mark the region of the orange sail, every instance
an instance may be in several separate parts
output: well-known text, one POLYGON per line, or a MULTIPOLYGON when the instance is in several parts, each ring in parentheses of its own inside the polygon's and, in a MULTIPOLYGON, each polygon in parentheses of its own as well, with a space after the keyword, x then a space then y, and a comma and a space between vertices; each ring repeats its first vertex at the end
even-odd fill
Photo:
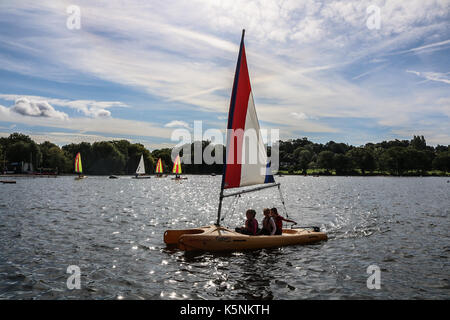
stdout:
POLYGON ((163 172, 163 168, 161 159, 159 158, 157 163, 155 172, 159 174, 162 174, 163 172))
POLYGON ((75 160, 75 172, 81 174, 82 172, 81 153, 77 153, 75 160))
POLYGON ((182 173, 181 168, 181 163, 179 155, 178 155, 174 163, 173 169, 172 172, 177 175, 182 173))

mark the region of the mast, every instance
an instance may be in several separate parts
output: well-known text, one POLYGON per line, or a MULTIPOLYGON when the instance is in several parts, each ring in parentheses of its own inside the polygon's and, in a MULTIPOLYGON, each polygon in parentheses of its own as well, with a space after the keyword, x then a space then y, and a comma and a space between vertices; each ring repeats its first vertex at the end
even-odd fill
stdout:
MULTIPOLYGON (((242 51, 244 43, 245 28, 243 29, 241 39, 239 52, 238 59, 235 72, 235 76, 233 84, 233 88, 230 106, 230 110, 233 108, 236 100, 236 96, 238 85, 239 74, 239 70, 241 62, 242 51)), ((225 177, 227 161, 229 149, 227 147, 225 162, 223 166, 223 170, 221 188, 219 198, 218 215, 217 219, 216 226, 220 226, 220 219, 223 197, 224 199, 224 191, 225 177)), ((229 111, 227 128, 232 130, 232 124, 233 118, 229 111)))

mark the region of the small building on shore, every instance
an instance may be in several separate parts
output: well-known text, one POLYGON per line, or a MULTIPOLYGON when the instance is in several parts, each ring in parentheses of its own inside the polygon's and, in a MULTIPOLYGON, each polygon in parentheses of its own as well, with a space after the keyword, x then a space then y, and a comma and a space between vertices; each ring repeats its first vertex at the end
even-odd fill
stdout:
POLYGON ((33 167, 32 163, 21 161, 19 162, 12 162, 7 164, 6 167, 6 174, 29 174, 33 173, 33 167))

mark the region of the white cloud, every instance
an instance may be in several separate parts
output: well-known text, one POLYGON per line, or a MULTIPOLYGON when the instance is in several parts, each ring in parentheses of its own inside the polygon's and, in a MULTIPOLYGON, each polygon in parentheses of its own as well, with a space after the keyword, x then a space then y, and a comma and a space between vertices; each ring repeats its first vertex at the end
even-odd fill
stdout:
MULTIPOLYGON (((391 124, 408 123, 418 111, 443 111, 434 101, 447 94, 436 91, 420 104, 407 94, 399 93, 389 96, 373 82, 363 85, 347 79, 340 71, 343 67, 355 65, 358 74, 352 80, 370 80, 380 69, 359 69, 361 61, 389 63, 389 54, 403 52, 418 53, 448 45, 448 1, 433 0, 391 1, 368 0, 360 1, 254 1, 242 0, 230 2, 223 1, 201 0, 185 2, 129 2, 124 7, 120 2, 106 1, 99 4, 87 1, 78 1, 82 11, 82 28, 75 32, 60 26, 66 3, 43 1, 38 4, 21 2, 5 8, 3 15, 23 22, 23 28, 33 30, 33 36, 20 38, 20 47, 38 60, 25 62, 0 54, 2 68, 26 74, 39 75, 63 81, 70 78, 72 73, 84 74, 144 91, 159 100, 197 111, 227 112, 241 28, 246 28, 246 45, 249 68, 259 119, 274 126, 283 126, 286 131, 301 130, 308 132, 335 132, 339 130, 323 122, 323 118, 338 118, 358 117, 391 124), (373 4, 379 5, 381 10, 381 29, 376 31, 366 29, 366 8, 373 4), (29 10, 19 10, 25 5, 29 10)), ((87 100, 73 101, 55 101, 46 99, 53 106, 71 107, 92 118, 111 117, 109 109, 121 106, 119 101, 104 105, 87 100)), ((447 82, 446 78, 439 74, 423 73, 423 77, 428 80, 447 82)), ((2 32, 0 41, 14 44, 19 41, 2 32)), ((383 78, 384 84, 395 76, 395 70, 390 70, 389 77, 383 78)), ((403 78, 394 80, 403 84, 403 78)))
POLYGON ((116 107, 128 107, 127 105, 121 102, 117 101, 106 101, 84 100, 72 100, 52 98, 37 96, 26 95, 4 94, 0 94, 0 98, 9 101, 13 101, 19 99, 26 99, 31 101, 35 103, 35 104, 52 105, 71 108, 76 110, 87 116, 92 117, 110 117, 112 113, 106 109, 116 107))
POLYGON ((420 52, 424 50, 435 49, 436 47, 440 47, 440 49, 444 49, 446 45, 450 44, 450 39, 448 40, 442 41, 421 46, 406 50, 399 52, 400 53, 414 52, 416 53, 420 52))
POLYGON ((305 120, 312 119, 309 116, 302 112, 292 112, 291 115, 296 118, 301 120, 305 120))
POLYGON ((64 120, 68 119, 68 114, 55 110, 48 102, 44 101, 31 101, 28 99, 23 97, 15 100, 15 104, 11 107, 11 111, 25 116, 42 117, 52 118, 57 119, 64 120))
MULTIPOLYGON (((104 135, 84 134, 80 133, 60 132, 38 132, 34 131, 32 132, 22 132, 30 136, 36 143, 42 143, 46 141, 49 141, 56 144, 61 146, 72 143, 76 143, 87 142, 91 143, 103 141, 122 140, 123 138, 104 135)), ((11 133, 0 132, 0 136, 5 137, 9 136, 11 133)))
POLYGON ((449 76, 450 72, 448 73, 428 72, 420 72, 412 70, 406 70, 406 72, 414 74, 427 80, 432 81, 442 82, 448 84, 450 84, 450 78, 449 76))
POLYGON ((190 128, 189 124, 183 121, 175 120, 172 121, 164 125, 164 127, 172 128, 177 127, 183 127, 189 129, 191 129, 190 128))
POLYGON ((153 137, 170 139, 172 131, 167 128, 162 128, 159 124, 148 122, 133 120, 118 119, 110 117, 106 118, 102 117, 95 118, 83 117, 79 118, 73 117, 67 119, 43 117, 35 117, 25 116, 17 112, 13 112, 10 108, 0 105, 0 118, 2 122, 8 122, 27 125, 32 127, 36 126, 43 127, 64 129, 82 133, 88 133, 92 132, 110 135, 130 137, 134 136, 145 137, 153 137))

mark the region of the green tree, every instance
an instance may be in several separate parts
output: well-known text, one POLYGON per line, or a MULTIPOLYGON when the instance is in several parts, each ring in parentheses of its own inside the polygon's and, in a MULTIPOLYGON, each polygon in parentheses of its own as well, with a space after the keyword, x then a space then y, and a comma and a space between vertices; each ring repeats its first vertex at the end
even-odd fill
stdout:
POLYGON ((437 154, 432 163, 433 168, 437 170, 440 170, 446 172, 450 172, 450 151, 445 151, 447 152, 441 152, 437 154))
POLYGON ((406 159, 405 163, 405 170, 414 170, 419 171, 423 174, 432 167, 433 154, 428 151, 424 149, 417 149, 413 147, 409 147, 404 149, 406 159))
POLYGON ((334 154, 333 161, 333 166, 336 170, 336 174, 341 174, 349 172, 351 169, 351 160, 347 155, 340 153, 336 153, 338 154, 334 154))
POLYGON ((12 133, 7 139, 9 142, 11 144, 22 141, 23 142, 27 143, 31 143, 34 142, 30 137, 21 133, 12 133))
POLYGON ((82 162, 83 172, 87 174, 93 174, 97 173, 92 170, 92 164, 94 163, 95 159, 92 151, 92 147, 90 143, 86 142, 82 142, 78 144, 71 144, 63 146, 62 149, 65 153, 65 155, 69 160, 71 164, 71 168, 69 172, 74 173, 74 163, 76 154, 80 151, 82 162))
POLYGON ((348 151, 346 155, 348 156, 351 162, 351 167, 361 169, 363 175, 365 175, 366 171, 371 171, 375 170, 376 166, 375 158, 371 149, 367 148, 357 147, 359 148, 354 148, 348 151))
POLYGON ((56 146, 49 149, 47 155, 47 164, 44 168, 51 168, 57 170, 58 173, 63 172, 70 172, 71 167, 71 163, 70 159, 67 158, 65 153, 57 146, 56 146))
POLYGON ((89 171, 98 174, 103 174, 105 175, 113 173, 114 174, 123 174, 126 163, 125 156, 117 149, 115 145, 111 142, 102 141, 93 143, 92 148, 92 157, 90 166, 89 171))
POLYGON ((131 144, 128 140, 116 140, 111 142, 119 152, 123 155, 125 160, 125 164, 121 171, 124 173, 128 173, 128 167, 129 157, 128 150, 131 144))
POLYGON ((5 169, 4 166, 6 164, 5 161, 5 155, 3 151, 3 147, 1 143, 0 145, 0 174, 3 173, 4 169, 5 169))
POLYGON ((450 148, 450 146, 437 145, 435 149, 435 152, 438 153, 443 152, 450 151, 449 146, 450 148))
POLYGON ((394 146, 396 147, 391 147, 383 152, 380 158, 380 167, 384 170, 386 170, 392 174, 401 175, 407 167, 407 155, 404 148, 398 146, 394 146))
POLYGON ((8 159, 8 161, 15 162, 21 162, 32 163, 33 168, 36 168, 41 159, 41 153, 39 148, 37 144, 33 141, 27 142, 23 140, 17 140, 14 142, 10 143, 6 151, 8 159))
POLYGON ((172 168, 171 167, 172 164, 171 153, 172 150, 169 148, 162 148, 164 149, 159 149, 152 151, 152 156, 155 160, 156 161, 160 158, 162 162, 163 166, 164 172, 170 172, 172 168))
POLYGON ((337 143, 333 141, 329 141, 325 146, 326 149, 334 153, 338 153, 342 154, 346 153, 349 148, 348 145, 347 145, 343 143, 337 143))
POLYGON ((46 141, 39 145, 42 155, 42 160, 39 165, 40 168, 47 168, 56 170, 60 173, 70 172, 71 166, 71 160, 63 150, 58 146, 48 141, 46 141))
POLYGON ((334 153, 330 151, 323 151, 319 153, 318 158, 318 165, 319 167, 324 169, 328 172, 333 169, 334 165, 333 161, 334 159, 334 153))
POLYGON ((415 149, 420 150, 425 150, 426 148, 426 142, 424 136, 415 136, 414 134, 414 136, 410 143, 410 146, 415 149))
POLYGON ((301 151, 300 152, 298 157, 299 161, 299 165, 301 169, 303 174, 306 175, 307 173, 308 166, 312 159, 312 154, 309 150, 305 149, 301 151))

